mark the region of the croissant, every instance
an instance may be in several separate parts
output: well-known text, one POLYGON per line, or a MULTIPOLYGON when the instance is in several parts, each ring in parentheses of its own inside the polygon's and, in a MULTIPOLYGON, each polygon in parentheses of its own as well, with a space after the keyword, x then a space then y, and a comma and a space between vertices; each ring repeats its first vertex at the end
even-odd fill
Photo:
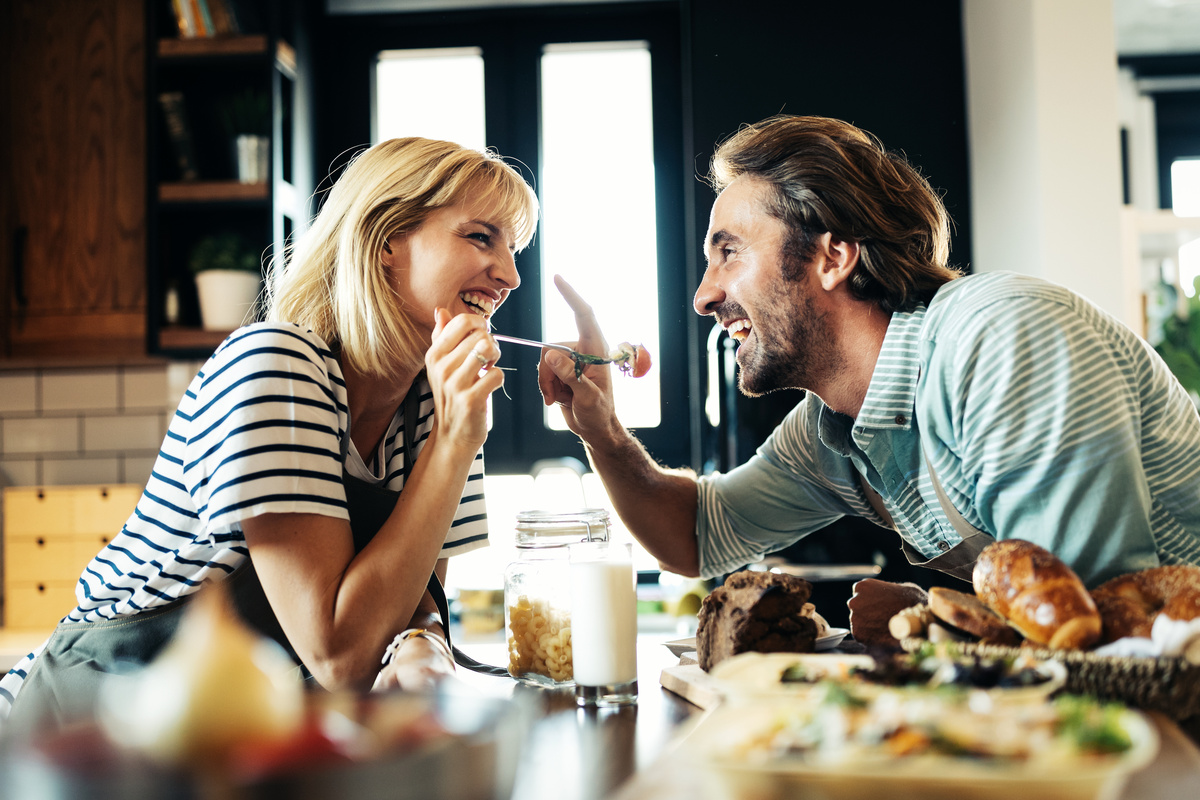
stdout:
POLYGON ((1072 569, 1051 552, 1029 541, 1013 539, 994 542, 982 551, 973 570, 972 580, 976 595, 990 608, 1003 617, 1028 640, 1057 649, 1084 649, 1096 643, 1101 634, 1101 619, 1095 603, 1082 582, 1072 569))

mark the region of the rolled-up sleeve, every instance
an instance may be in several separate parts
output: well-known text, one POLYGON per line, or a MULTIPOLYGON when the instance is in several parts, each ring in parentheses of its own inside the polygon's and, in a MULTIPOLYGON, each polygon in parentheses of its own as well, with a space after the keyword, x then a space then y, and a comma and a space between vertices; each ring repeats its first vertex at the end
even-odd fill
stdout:
POLYGON ((853 507, 845 498, 859 494, 850 462, 826 451, 816 437, 815 417, 817 410, 805 399, 792 411, 750 460, 729 472, 700 477, 698 483, 697 532, 700 574, 707 578, 731 572, 822 528, 846 514, 863 514, 867 509, 853 507))

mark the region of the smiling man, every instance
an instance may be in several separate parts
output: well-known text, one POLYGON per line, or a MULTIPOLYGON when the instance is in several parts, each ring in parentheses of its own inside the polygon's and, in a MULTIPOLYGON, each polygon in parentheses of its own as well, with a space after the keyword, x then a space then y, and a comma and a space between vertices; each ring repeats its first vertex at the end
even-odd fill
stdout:
MULTIPOLYGON (((569 428, 580 436, 623 521, 667 570, 713 577, 738 569, 850 514, 896 529, 908 561, 969 580, 979 550, 995 539, 1029 539, 1055 552, 1091 587, 1118 574, 1165 564, 1200 563, 1200 417, 1183 389, 1145 341, 1083 298, 1058 285, 1008 272, 963 276, 948 267, 949 220, 939 197, 917 170, 871 135, 847 123, 825 118, 780 116, 744 128, 715 152, 710 177, 718 193, 705 243, 708 266, 693 301, 698 314, 713 316, 738 343, 739 385, 750 396, 792 387, 808 393, 749 461, 727 473, 704 476, 660 467, 615 417, 608 370, 592 367, 577 381, 570 358, 547 352, 539 376, 545 402, 560 404, 569 428)), ((606 352, 601 332, 584 300, 561 281, 559 287, 575 311, 584 352, 606 352)))

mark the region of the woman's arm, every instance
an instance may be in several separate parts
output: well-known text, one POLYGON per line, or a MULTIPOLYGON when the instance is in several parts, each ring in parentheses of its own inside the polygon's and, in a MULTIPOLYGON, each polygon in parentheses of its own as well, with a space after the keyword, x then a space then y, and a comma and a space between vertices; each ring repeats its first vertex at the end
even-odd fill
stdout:
POLYGON ((438 325, 425 363, 435 401, 435 426, 404 486, 394 510, 366 548, 355 555, 348 521, 314 514, 267 514, 242 521, 243 531, 263 588, 291 644, 317 680, 327 688, 369 689, 378 672, 380 656, 396 634, 407 628, 417 614, 447 532, 453 523, 472 464, 486 436, 486 398, 504 381, 500 370, 490 369, 480 374, 480 363, 471 352, 477 347, 491 360, 499 354, 483 328, 481 318, 454 317, 438 310, 438 325))

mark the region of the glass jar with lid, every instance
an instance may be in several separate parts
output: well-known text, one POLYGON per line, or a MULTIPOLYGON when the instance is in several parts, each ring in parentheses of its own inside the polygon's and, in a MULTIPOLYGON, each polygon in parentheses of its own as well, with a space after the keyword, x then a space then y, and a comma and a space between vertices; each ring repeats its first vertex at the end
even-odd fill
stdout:
POLYGON ((574 511, 528 511, 517 514, 516 531, 516 558, 505 569, 505 619, 509 657, 508 670, 513 677, 525 683, 552 687, 573 685, 569 567, 569 545, 589 541, 608 541, 611 523, 605 509, 583 509, 574 511))

